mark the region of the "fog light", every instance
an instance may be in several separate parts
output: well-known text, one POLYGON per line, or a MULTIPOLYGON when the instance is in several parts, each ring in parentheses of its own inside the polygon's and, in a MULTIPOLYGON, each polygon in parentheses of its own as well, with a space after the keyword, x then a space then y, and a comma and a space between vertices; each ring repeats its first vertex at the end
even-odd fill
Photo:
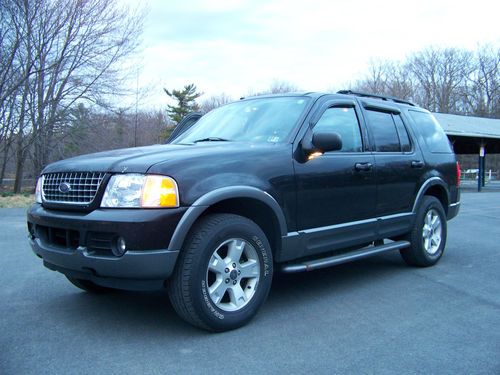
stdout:
POLYGON ((114 255, 117 256, 122 256, 126 251, 126 243, 124 238, 122 237, 118 237, 116 241, 116 243, 112 250, 114 255))

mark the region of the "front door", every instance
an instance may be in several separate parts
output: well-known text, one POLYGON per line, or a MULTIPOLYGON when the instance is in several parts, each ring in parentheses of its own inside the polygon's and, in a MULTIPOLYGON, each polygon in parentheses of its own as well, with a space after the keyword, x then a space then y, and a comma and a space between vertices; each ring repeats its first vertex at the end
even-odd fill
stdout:
POLYGON ((376 203, 376 185, 374 175, 375 160, 372 153, 366 150, 363 140, 363 132, 359 120, 359 113, 354 105, 347 105, 333 101, 328 104, 312 129, 312 133, 337 132, 342 138, 342 147, 341 151, 328 152, 304 162, 294 161, 297 187, 297 220, 299 232, 305 239, 305 256, 347 246, 356 245, 364 241, 368 241, 375 235, 376 229, 375 209, 376 203))

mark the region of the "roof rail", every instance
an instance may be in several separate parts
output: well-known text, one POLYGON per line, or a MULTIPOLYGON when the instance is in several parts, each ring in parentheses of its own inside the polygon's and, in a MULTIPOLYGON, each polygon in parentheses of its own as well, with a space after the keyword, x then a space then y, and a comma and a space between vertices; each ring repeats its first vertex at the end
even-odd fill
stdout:
POLYGON ((387 101, 391 101, 396 103, 405 104, 413 106, 417 106, 416 104, 410 101, 405 100, 389 96, 373 94, 370 93, 360 92, 349 90, 341 90, 336 93, 341 94, 359 96, 359 97, 374 98, 379 99, 387 101))

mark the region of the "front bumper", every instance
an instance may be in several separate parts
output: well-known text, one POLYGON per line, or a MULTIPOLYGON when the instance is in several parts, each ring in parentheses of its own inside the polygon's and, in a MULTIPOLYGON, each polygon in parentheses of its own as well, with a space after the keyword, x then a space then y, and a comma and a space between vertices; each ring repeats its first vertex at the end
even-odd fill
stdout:
POLYGON ((30 244, 35 254, 41 258, 47 268, 61 272, 67 276, 91 280, 100 285, 125 289, 150 289, 161 286, 173 271, 178 254, 180 249, 169 250, 168 245, 178 222, 187 208, 167 209, 101 209, 86 213, 49 210, 36 203, 28 210, 28 225, 30 233, 30 244), (113 255, 112 247, 118 237, 124 238, 128 249, 123 256, 113 255))

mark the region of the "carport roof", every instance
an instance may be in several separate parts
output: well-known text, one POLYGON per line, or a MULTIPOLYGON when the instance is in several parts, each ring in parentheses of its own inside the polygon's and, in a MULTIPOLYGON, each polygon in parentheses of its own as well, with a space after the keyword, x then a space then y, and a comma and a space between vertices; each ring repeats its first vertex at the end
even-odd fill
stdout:
POLYGON ((456 115, 439 113, 433 113, 433 114, 441 125, 447 135, 480 138, 491 138, 500 139, 500 119, 493 119, 477 117, 456 115))

